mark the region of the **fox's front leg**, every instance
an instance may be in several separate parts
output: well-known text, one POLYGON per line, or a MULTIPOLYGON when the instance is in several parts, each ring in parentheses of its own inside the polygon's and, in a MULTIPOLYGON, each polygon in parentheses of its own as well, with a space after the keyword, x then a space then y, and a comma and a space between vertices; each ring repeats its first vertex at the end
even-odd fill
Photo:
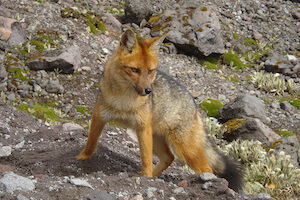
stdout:
POLYGON ((94 112, 92 118, 91 125, 89 133, 87 142, 85 147, 82 151, 76 158, 78 160, 86 160, 90 159, 90 158, 94 152, 97 146, 99 136, 100 136, 104 127, 106 123, 102 120, 95 107, 94 112))
POLYGON ((140 147, 140 153, 142 162, 141 171, 139 174, 142 176, 153 177, 152 159, 153 149, 153 141, 152 132, 152 128, 149 124, 149 126, 144 127, 137 130, 137 134, 140 147))

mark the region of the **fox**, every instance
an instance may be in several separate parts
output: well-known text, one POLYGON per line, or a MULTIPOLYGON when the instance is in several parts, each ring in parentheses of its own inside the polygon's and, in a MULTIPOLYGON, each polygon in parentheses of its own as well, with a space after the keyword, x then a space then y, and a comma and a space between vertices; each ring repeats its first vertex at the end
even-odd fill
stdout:
POLYGON ((138 39, 131 29, 127 29, 121 36, 118 46, 114 54, 110 57, 105 65, 99 83, 99 93, 93 111, 91 123, 87 141, 85 147, 76 158, 78 160, 87 160, 91 158, 97 146, 98 140, 105 125, 109 122, 113 121, 136 132, 139 144, 141 161, 141 176, 156 177, 169 167, 176 157, 182 162, 186 164, 196 172, 200 174, 206 172, 213 173, 220 177, 227 179, 230 188, 237 190, 241 189, 243 176, 241 166, 238 162, 226 155, 220 152, 210 136, 206 132, 200 113, 197 109, 194 99, 186 88, 170 76, 158 69, 158 54, 160 46, 168 34, 166 33, 160 36, 146 39, 138 39), (160 159, 153 169, 153 153, 160 159))

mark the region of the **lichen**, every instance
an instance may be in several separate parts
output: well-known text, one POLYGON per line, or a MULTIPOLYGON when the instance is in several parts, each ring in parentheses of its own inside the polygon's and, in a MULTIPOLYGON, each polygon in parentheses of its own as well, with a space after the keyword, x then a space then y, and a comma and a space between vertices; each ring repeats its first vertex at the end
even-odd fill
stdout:
POLYGON ((261 142, 257 141, 243 141, 237 140, 227 145, 221 149, 223 151, 234 157, 242 162, 245 169, 245 173, 244 177, 245 181, 244 191, 248 194, 257 194, 263 192, 269 193, 277 198, 282 199, 295 199, 299 195, 300 189, 300 170, 292 164, 291 157, 290 155, 287 155, 282 151, 275 154, 275 150, 273 148, 267 152, 264 149, 261 142))

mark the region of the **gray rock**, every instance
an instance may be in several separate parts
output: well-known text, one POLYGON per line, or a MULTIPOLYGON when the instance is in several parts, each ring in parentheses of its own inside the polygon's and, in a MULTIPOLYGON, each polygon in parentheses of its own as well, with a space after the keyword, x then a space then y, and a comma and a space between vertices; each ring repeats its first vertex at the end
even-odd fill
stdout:
POLYGON ((213 174, 209 172, 206 172, 199 175, 199 176, 201 180, 205 182, 210 181, 218 178, 213 174))
POLYGON ((291 136, 285 137, 284 137, 279 140, 282 140, 282 143, 278 143, 278 146, 274 148, 276 151, 277 152, 284 151, 286 154, 291 156, 293 164, 299 166, 300 162, 298 153, 299 147, 300 147, 299 142, 296 135, 291 136))
POLYGON ((9 96, 8 94, 6 98, 10 101, 15 101, 16 100, 15 93, 10 93, 9 96))
POLYGON ((266 114, 266 110, 264 102, 260 99, 254 96, 246 95, 240 95, 233 100, 227 103, 223 106, 219 108, 219 112, 220 116, 223 120, 227 121, 234 118, 239 118, 252 117, 261 119, 263 122, 267 122, 266 114))
POLYGON ((212 188, 213 183, 209 181, 210 182, 205 182, 202 186, 201 188, 205 190, 208 190, 211 186, 212 188))
POLYGON ((146 0, 142 1, 138 0, 127 0, 125 4, 125 14, 123 18, 123 21, 126 23, 131 23, 140 24, 140 22, 144 19, 148 20, 153 13, 154 12, 153 7, 150 1, 151 0, 146 0))
POLYGON ((22 25, 18 22, 14 22, 11 26, 12 32, 8 40, 9 41, 7 41, 10 46, 16 46, 20 44, 24 44, 26 41, 26 36, 25 32, 21 26, 22 25))
POLYGON ((262 142, 269 141, 271 142, 279 140, 281 137, 278 135, 273 131, 259 119, 255 118, 250 118, 246 118, 241 120, 241 124, 236 126, 237 127, 233 126, 234 127, 233 129, 229 128, 228 128, 227 132, 225 132, 224 136, 227 140, 231 141, 235 139, 239 138, 243 140, 258 140, 262 142))
POLYGON ((166 10, 160 14, 152 16, 148 22, 152 28, 151 35, 156 36, 161 35, 162 32, 168 32, 166 39, 171 42, 175 44, 176 47, 188 53, 198 57, 208 56, 212 54, 221 54, 225 53, 221 30, 218 18, 215 12, 211 8, 199 6, 200 7, 180 7, 179 9, 171 10, 166 10))
POLYGON ((82 180, 77 178, 73 178, 69 180, 70 183, 77 186, 88 187, 94 190, 94 189, 86 180, 82 180))
POLYGON ((31 191, 35 189, 35 185, 33 181, 29 179, 18 175, 12 172, 8 172, 4 174, 4 175, 0 180, 0 185, 1 183, 4 185, 5 191, 10 193, 16 191, 16 190, 27 191, 31 191))
POLYGON ((102 18, 104 21, 106 25, 110 26, 114 29, 119 32, 122 32, 122 26, 121 22, 117 19, 110 13, 104 13, 102 17, 102 18))
POLYGON ((28 200, 30 199, 21 194, 20 193, 17 197, 17 200, 28 200))
POLYGON ((266 59, 265 64, 265 70, 268 72, 277 73, 281 73, 285 75, 296 77, 300 76, 297 74, 298 70, 292 63, 288 58, 278 54, 272 54, 266 59))
POLYGON ((258 199, 262 199, 265 200, 269 199, 273 199, 270 194, 264 193, 259 193, 257 196, 258 199))
POLYGON ((291 111, 295 109, 294 108, 288 101, 284 101, 280 103, 280 108, 287 111, 291 111))
POLYGON ((113 200, 114 198, 105 191, 103 190, 98 190, 89 195, 87 197, 88 200, 113 200))
POLYGON ((8 73, 7 72, 4 66, 2 65, 0 65, 0 82, 5 81, 7 78, 8 73))
POLYGON ((47 92, 54 93, 63 93, 64 91, 64 90, 63 86, 58 83, 58 82, 51 80, 49 80, 47 86, 46 84, 46 88, 45 88, 47 92))
POLYGON ((81 59, 80 50, 78 46, 73 46, 68 48, 62 53, 58 56, 54 57, 44 57, 27 62, 27 66, 32 70, 40 70, 53 71, 57 68, 60 73, 68 74, 72 73, 78 69, 80 65, 81 61, 81 59))
POLYGON ((11 155, 12 149, 10 146, 2 146, 4 147, 0 147, 0 157, 7 157, 11 155))
POLYGON ((184 188, 182 187, 178 187, 172 190, 172 192, 176 194, 179 194, 185 192, 184 188))

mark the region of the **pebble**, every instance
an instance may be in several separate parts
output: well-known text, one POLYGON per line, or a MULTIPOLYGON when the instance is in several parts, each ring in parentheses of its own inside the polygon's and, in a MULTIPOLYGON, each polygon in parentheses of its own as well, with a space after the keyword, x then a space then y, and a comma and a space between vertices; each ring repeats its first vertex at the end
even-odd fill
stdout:
POLYGON ((94 190, 94 189, 87 181, 76 178, 71 178, 69 181, 70 183, 77 186, 88 187, 94 190))
POLYGON ((209 181, 210 182, 205 182, 202 186, 201 188, 204 190, 208 190, 211 186, 212 188, 213 183, 209 181))
POLYGON ((203 173, 199 175, 201 180, 207 182, 205 181, 210 181, 218 178, 213 174, 209 172, 204 172, 206 173, 203 173))
POLYGON ((2 192, 9 192, 9 193, 13 192, 17 190, 26 191, 31 191, 35 189, 35 186, 34 181, 33 181, 29 179, 18 175, 12 172, 6 172, 3 177, 3 178, 0 179, 0 184, 2 183, 4 186, 4 190, 6 190, 2 192))
POLYGON ((184 188, 182 187, 178 187, 172 190, 172 192, 176 194, 179 194, 185 192, 184 188))
POLYGON ((2 146, 4 147, 0 147, 0 157, 6 157, 10 156, 12 152, 12 148, 9 146, 2 146))

